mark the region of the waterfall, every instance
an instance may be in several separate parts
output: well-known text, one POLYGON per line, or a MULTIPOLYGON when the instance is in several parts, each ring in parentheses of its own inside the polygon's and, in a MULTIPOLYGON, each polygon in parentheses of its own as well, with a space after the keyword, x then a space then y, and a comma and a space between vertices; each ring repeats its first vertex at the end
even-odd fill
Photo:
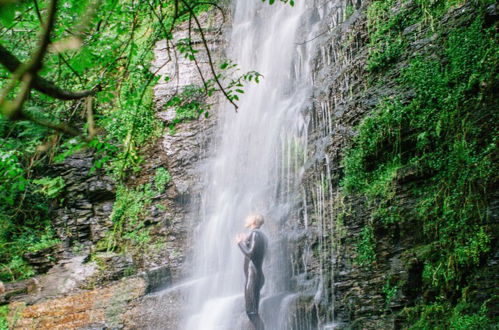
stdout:
POLYGON ((244 289, 243 256, 233 239, 236 234, 244 231, 244 219, 249 213, 256 212, 264 215, 265 223, 262 229, 269 239, 269 250, 264 266, 266 282, 262 291, 261 312, 268 329, 281 329, 294 328, 288 314, 297 293, 292 291, 290 280, 291 274, 291 261, 286 249, 286 233, 283 229, 289 216, 302 200, 300 193, 299 180, 306 158, 308 120, 306 112, 310 105, 311 87, 311 75, 309 65, 313 42, 304 42, 314 31, 310 11, 304 1, 296 1, 295 7, 278 2, 271 6, 258 0, 235 0, 233 4, 233 27, 229 38, 228 57, 241 66, 241 72, 255 70, 265 76, 259 84, 248 84, 240 100, 237 112, 227 103, 220 106, 217 132, 213 152, 206 168, 204 189, 198 211, 199 221, 193 235, 194 254, 190 264, 192 277, 181 328, 190 330, 233 329, 243 328, 246 321, 243 296, 244 289))

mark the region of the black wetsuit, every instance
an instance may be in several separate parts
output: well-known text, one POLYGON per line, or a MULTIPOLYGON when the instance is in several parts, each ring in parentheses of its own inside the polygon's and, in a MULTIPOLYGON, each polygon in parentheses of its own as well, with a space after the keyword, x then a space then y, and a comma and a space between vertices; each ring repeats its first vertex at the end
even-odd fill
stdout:
POLYGON ((238 244, 245 257, 244 266, 244 270, 246 278, 245 293, 246 312, 255 330, 264 330, 264 324, 258 313, 260 295, 260 291, 264 284, 265 278, 262 270, 262 266, 267 246, 267 239, 261 231, 254 229, 244 241, 238 244))

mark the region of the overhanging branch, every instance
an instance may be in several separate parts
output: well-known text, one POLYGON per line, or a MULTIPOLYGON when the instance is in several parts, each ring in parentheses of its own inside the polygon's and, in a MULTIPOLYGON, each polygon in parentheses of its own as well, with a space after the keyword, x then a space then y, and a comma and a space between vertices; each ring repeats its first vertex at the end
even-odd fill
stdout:
MULTIPOLYGON (((32 83, 32 87, 42 93, 51 97, 62 100, 73 100, 83 98, 90 95, 94 94, 96 90, 90 90, 78 91, 74 92, 61 89, 52 82, 46 79, 36 75, 32 83)), ((9 72, 14 73, 23 65, 19 59, 18 59, 10 52, 4 47, 0 44, 0 62, 9 72)))

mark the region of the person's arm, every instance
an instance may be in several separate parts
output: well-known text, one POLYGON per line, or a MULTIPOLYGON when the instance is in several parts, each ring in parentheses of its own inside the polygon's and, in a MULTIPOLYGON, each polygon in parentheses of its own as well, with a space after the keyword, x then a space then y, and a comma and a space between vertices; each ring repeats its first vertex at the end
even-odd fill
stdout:
POLYGON ((242 241, 238 243, 238 245, 243 254, 247 257, 251 259, 255 249, 256 233, 252 232, 245 241, 242 241))

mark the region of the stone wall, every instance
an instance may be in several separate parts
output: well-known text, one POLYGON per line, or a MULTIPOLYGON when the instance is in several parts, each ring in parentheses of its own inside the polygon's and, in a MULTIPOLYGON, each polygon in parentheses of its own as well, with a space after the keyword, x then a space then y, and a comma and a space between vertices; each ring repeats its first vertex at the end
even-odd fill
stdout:
POLYGON ((57 232, 57 236, 61 239, 64 249, 69 253, 76 246, 82 249, 87 248, 101 239, 112 224, 109 219, 115 197, 115 185, 112 179, 99 170, 91 173, 94 158, 91 152, 80 152, 68 157, 63 163, 53 165, 51 169, 52 174, 63 178, 65 185, 64 191, 65 199, 61 205, 55 207, 53 225, 57 232))

